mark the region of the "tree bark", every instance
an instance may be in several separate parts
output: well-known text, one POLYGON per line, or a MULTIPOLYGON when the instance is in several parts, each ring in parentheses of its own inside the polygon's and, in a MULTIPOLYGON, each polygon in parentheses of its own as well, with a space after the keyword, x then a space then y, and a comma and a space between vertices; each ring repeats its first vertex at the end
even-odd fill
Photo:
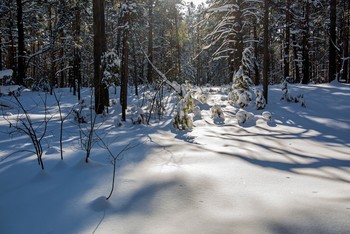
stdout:
POLYGON ((127 99, 128 78, 128 74, 129 56, 129 47, 128 43, 129 35, 129 12, 125 12, 125 13, 123 21, 123 25, 122 46, 122 55, 121 76, 121 90, 120 97, 122 109, 122 120, 125 121, 126 119, 127 99))
POLYGON ((74 51, 73 74, 74 72, 74 85, 77 92, 78 100, 81 100, 81 91, 80 93, 81 85, 81 55, 79 47, 80 29, 80 8, 77 3, 77 5, 75 11, 75 19, 74 23, 75 31, 74 29, 75 36, 74 41, 75 39, 75 44, 79 46, 75 46, 74 51))
POLYGON ((101 57, 103 53, 107 49, 106 45, 105 24, 105 18, 104 14, 105 2, 104 0, 93 0, 93 20, 94 42, 94 77, 95 99, 95 110, 96 114, 101 114, 104 110, 106 102, 105 100, 109 101, 108 91, 107 87, 102 83, 103 75, 103 71, 101 61, 101 57))
POLYGON ((179 25, 178 12, 176 8, 176 6, 174 3, 174 13, 175 15, 174 20, 175 20, 176 42, 177 60, 177 73, 178 73, 177 77, 180 78, 180 82, 181 80, 181 50, 179 36, 179 25))
POLYGON ((60 76, 59 87, 62 88, 64 87, 65 83, 65 76, 64 67, 65 63, 63 58, 64 56, 64 46, 63 48, 64 43, 64 39, 61 38, 64 38, 64 31, 62 28, 60 31, 61 42, 59 43, 61 43, 60 56, 61 61, 60 64, 60 76))
POLYGON ((328 76, 329 82, 335 80, 336 72, 336 46, 335 48, 336 42, 336 0, 330 0, 330 21, 329 36, 330 34, 329 41, 329 67, 328 76))
POLYGON ((25 72, 25 49, 24 34, 23 15, 22 0, 16 0, 17 6, 17 20, 18 40, 18 67, 17 82, 20 86, 24 84, 25 72))
POLYGON ((264 57, 263 66, 263 94, 267 104, 268 102, 268 89, 269 61, 269 0, 264 0, 264 8, 263 27, 264 31, 263 34, 263 41, 264 39, 263 46, 263 59, 264 57))
MULTIPOLYGON (((255 44, 254 42, 254 51, 255 55, 254 68, 254 72, 255 74, 254 79, 254 83, 255 85, 259 85, 260 83, 260 78, 259 65, 258 61, 259 49, 257 41, 255 44)), ((255 20, 255 23, 253 27, 254 40, 256 40, 258 41, 259 39, 257 35, 257 23, 255 20)))
POLYGON ((203 80, 201 80, 202 66, 202 57, 200 53, 201 51, 201 36, 200 31, 199 22, 197 22, 196 33, 196 52, 197 56, 196 69, 196 85, 200 85, 203 84, 203 80))
POLYGON ((138 77, 137 60, 136 51, 135 40, 136 42, 135 37, 132 44, 133 46, 133 55, 134 71, 134 83, 135 91, 135 95, 138 96, 138 77))
POLYGON ((0 37, 0 70, 3 70, 3 60, 2 45, 2 37, 0 37))
POLYGON ((52 15, 52 6, 50 5, 48 11, 49 9, 49 23, 50 41, 50 68, 49 75, 50 91, 50 95, 53 95, 53 90, 56 82, 55 81, 55 41, 55 34, 53 30, 52 15))
POLYGON ((310 80, 310 68, 309 49, 309 23, 310 7, 310 3, 306 1, 305 6, 304 16, 305 20, 304 24, 303 43, 303 75, 302 84, 308 84, 310 80))
POLYGON ((350 0, 348 0, 348 4, 347 9, 346 11, 346 4, 344 1, 344 35, 343 40, 344 46, 343 50, 342 73, 342 79, 344 82, 348 82, 349 76, 349 59, 348 61, 349 55, 349 44, 350 18, 350 0))
MULTIPOLYGON (((234 39, 235 43, 233 43, 233 47, 229 49, 234 49, 233 54, 233 59, 231 56, 229 63, 230 68, 229 71, 229 82, 232 82, 233 77, 236 71, 238 71, 240 66, 242 65, 243 42, 243 34, 242 29, 243 25, 242 18, 242 13, 241 9, 237 9, 237 11, 235 11, 233 16, 236 17, 236 23, 234 27, 234 31, 235 31, 234 35, 232 39, 234 39)), ((241 0, 237 1, 239 2, 241 6, 241 0)))
POLYGON ((296 35, 294 34, 292 34, 293 48, 293 52, 294 64, 293 62, 294 66, 295 78, 293 82, 296 83, 300 83, 301 79, 300 78, 300 74, 298 62, 298 51, 297 46, 296 35))
MULTIPOLYGON (((149 0, 148 3, 149 24, 148 35, 148 57, 153 64, 153 26, 154 22, 153 9, 154 0, 149 0)), ((153 83, 153 69, 149 62, 147 68, 147 80, 149 84, 153 83)))
POLYGON ((285 79, 289 78, 289 59, 290 39, 290 26, 291 22, 290 11, 290 4, 291 0, 286 0, 286 11, 285 16, 286 14, 286 20, 285 25, 286 23, 285 30, 285 38, 284 51, 284 55, 283 59, 284 63, 284 77, 285 79))

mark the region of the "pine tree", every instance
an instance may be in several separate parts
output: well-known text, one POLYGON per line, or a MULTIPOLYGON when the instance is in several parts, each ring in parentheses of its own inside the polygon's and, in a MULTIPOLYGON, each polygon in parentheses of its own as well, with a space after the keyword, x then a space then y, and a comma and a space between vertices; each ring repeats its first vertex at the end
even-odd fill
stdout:
POLYGON ((329 64, 328 81, 330 82, 334 80, 335 80, 336 72, 336 17, 337 11, 336 13, 337 1, 335 0, 330 0, 329 2, 330 6, 330 10, 329 14, 330 16, 329 37, 329 64))
POLYGON ((105 27, 105 23, 104 10, 105 4, 104 0, 93 0, 93 14, 94 48, 94 85, 95 93, 94 91, 95 97, 95 112, 98 114, 102 114, 106 106, 108 106, 109 97, 108 93, 108 89, 102 81, 103 77, 103 72, 101 64, 101 59, 102 55, 107 49, 106 44, 105 27))

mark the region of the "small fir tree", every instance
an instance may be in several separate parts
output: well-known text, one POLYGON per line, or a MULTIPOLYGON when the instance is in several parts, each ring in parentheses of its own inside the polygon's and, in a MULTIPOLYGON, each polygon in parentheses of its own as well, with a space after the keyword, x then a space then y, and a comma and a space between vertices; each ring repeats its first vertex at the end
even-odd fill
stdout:
POLYGON ((117 53, 118 52, 114 49, 111 50, 106 52, 102 55, 102 66, 104 67, 103 78, 103 82, 107 87, 116 82, 119 77, 121 65, 121 60, 118 56, 117 53))
POLYGON ((252 94, 251 96, 250 88, 253 84, 253 83, 249 76, 248 76, 244 74, 243 66, 240 66, 239 70, 236 72, 233 78, 233 82, 232 89, 229 94, 228 98, 230 102, 237 105, 241 108, 248 106, 252 99, 252 94))
POLYGON ((263 95, 263 93, 260 89, 256 89, 255 91, 256 99, 255 103, 256 105, 256 109, 259 110, 264 109, 266 105, 266 101, 263 95))
POLYGON ((180 130, 183 130, 192 129, 193 125, 193 123, 192 116, 189 114, 193 112, 195 107, 193 99, 190 91, 189 90, 189 85, 187 84, 181 86, 181 93, 183 98, 178 102, 175 117, 174 115, 173 123, 174 127, 180 130))

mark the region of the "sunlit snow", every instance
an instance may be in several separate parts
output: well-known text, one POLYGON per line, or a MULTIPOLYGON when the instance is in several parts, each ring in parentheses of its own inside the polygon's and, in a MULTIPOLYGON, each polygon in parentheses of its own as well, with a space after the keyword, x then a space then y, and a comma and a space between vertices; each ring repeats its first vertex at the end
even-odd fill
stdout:
MULTIPOLYGON (((59 126, 58 109, 53 96, 47 95, 47 108, 51 117, 46 135, 43 140, 45 171, 40 169, 29 138, 23 134, 9 134, 13 129, 8 120, 17 120, 18 114, 13 96, 3 95, 0 99, 0 103, 12 103, 0 112, 0 233, 10 234, 25 233, 140 233, 145 234, 216 233, 347 233, 350 229, 350 159, 349 155, 350 141, 349 129, 350 119, 349 85, 335 83, 322 85, 289 85, 290 94, 305 94, 306 108, 297 103, 291 103, 281 99, 283 93, 281 85, 270 86, 268 104, 264 110, 257 110, 254 102, 245 110, 255 115, 246 122, 239 124, 236 115, 240 109, 228 103, 228 87, 193 87, 198 92, 195 101, 201 112, 194 118, 192 130, 176 130, 172 123, 177 94, 164 93, 164 114, 159 119, 154 114, 149 125, 133 124, 129 117, 142 102, 143 93, 138 97, 130 95, 127 122, 121 122, 119 101, 113 102, 106 117, 98 117, 98 133, 113 154, 117 154, 128 145, 133 147, 121 154, 116 165, 115 189, 109 201, 105 199, 111 189, 113 168, 109 154, 100 141, 93 146, 89 163, 85 163, 85 153, 81 146, 81 131, 90 128, 88 123, 79 128, 72 115, 64 122, 63 134, 64 160, 60 160, 59 143, 59 126), (226 118, 212 118, 211 108, 216 104, 226 118), (272 119, 265 118, 268 112, 272 119)), ((41 103, 46 94, 25 90, 19 98, 35 121, 42 121, 45 112, 41 103)), ((71 94, 68 89, 57 90, 61 97, 63 115, 67 114, 77 103, 76 97, 71 94)), ((82 95, 89 104, 90 89, 82 89, 82 95)), ((118 100, 119 94, 111 90, 111 99, 118 100)))

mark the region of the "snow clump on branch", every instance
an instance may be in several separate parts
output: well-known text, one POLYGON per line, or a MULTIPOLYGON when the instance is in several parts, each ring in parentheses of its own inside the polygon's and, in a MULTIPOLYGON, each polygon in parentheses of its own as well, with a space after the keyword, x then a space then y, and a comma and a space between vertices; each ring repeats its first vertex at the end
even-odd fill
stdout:
POLYGON ((210 112, 211 110, 211 118, 215 119, 219 118, 224 120, 225 118, 224 114, 222 110, 221 106, 220 106, 216 104, 215 105, 211 107, 210 112))
POLYGON ((236 118, 238 122, 238 124, 243 124, 254 118, 256 116, 253 113, 245 111, 246 110, 239 110, 236 114, 236 118))

